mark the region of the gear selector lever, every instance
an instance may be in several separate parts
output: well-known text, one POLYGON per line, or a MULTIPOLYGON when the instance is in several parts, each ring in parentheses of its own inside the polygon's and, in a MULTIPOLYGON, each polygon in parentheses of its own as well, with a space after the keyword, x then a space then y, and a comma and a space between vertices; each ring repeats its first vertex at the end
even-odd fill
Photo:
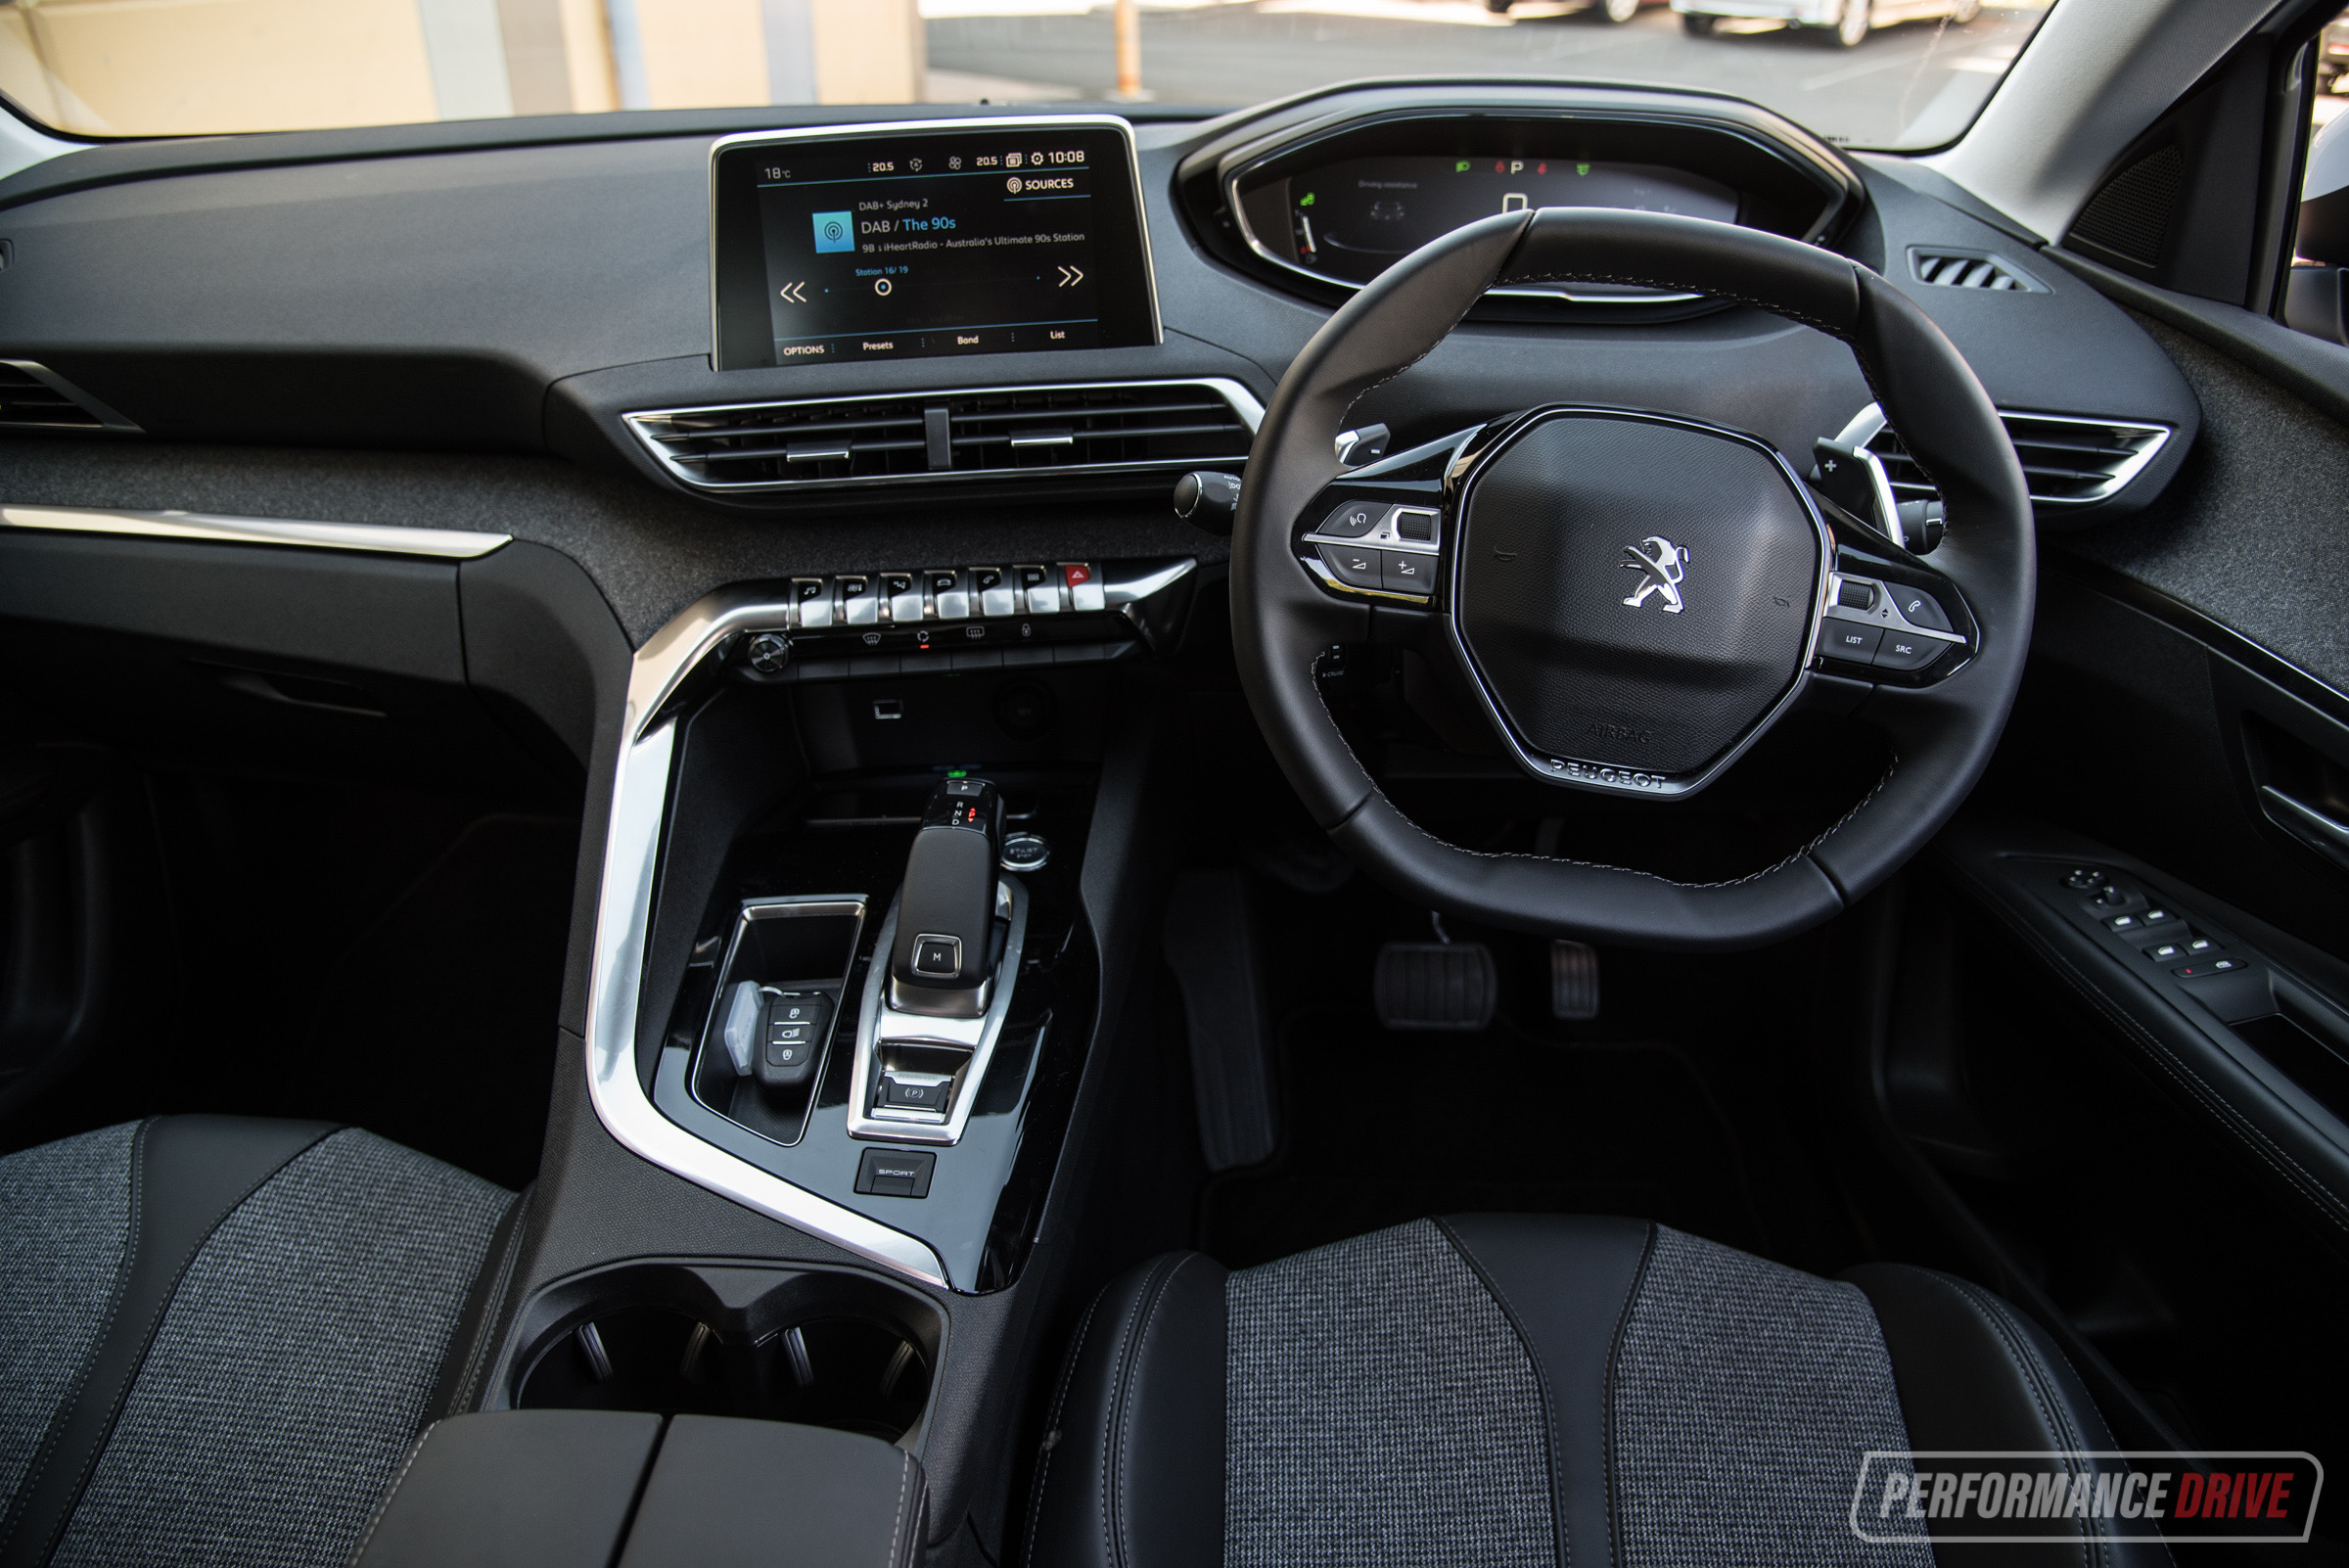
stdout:
POLYGON ((889 973, 889 1003, 899 1011, 941 1018, 976 1018, 986 1013, 991 988, 997 861, 1000 853, 1002 805, 994 785, 980 779, 959 778, 946 780, 928 802, 908 861, 900 895, 889 973))

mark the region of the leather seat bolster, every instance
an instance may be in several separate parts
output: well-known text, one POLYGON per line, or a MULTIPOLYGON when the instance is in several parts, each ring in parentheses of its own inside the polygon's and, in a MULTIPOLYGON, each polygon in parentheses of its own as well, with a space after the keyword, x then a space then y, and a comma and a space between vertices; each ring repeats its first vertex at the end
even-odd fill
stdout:
POLYGON ((152 1119, 140 1127, 130 1168, 132 1221, 108 1322, 78 1378, 74 1398, 55 1412, 40 1443, 39 1456, 0 1522, 0 1568, 35 1568, 46 1561, 80 1499, 185 1269, 223 1219, 295 1158, 337 1130, 334 1124, 212 1115, 184 1115, 152 1119))
POLYGON ((1225 1269, 1198 1252, 1159 1257, 1113 1281, 1087 1312, 1055 1399, 1036 1465, 1029 1543, 1029 1561, 1069 1568, 1218 1568, 1223 1558, 1226 1316, 1224 1298, 1225 1269))
MULTIPOLYGON (((1843 1274, 1866 1295, 1882 1331, 1912 1450, 1968 1452, 2111 1451, 2116 1443, 2069 1360, 2039 1325, 1987 1290, 1944 1273, 1910 1266, 1869 1263, 1843 1274)), ((2082 1539, 2067 1543, 1966 1545, 1943 1542, 1934 1551, 1941 1568, 1981 1560, 2015 1568, 2095 1563, 2100 1568, 2148 1568, 2173 1561, 2164 1545, 2082 1539)), ((2124 1459, 2080 1462, 2080 1470, 2129 1469, 2124 1459)))
POLYGON ((1609 1371, 1618 1336, 1655 1229, 1644 1221, 1596 1217, 1472 1213, 1438 1222, 1511 1321, 1538 1372, 1547 1407, 1553 1511, 1560 1534, 1558 1561, 1580 1568, 1607 1568, 1615 1555, 1607 1450, 1609 1371))

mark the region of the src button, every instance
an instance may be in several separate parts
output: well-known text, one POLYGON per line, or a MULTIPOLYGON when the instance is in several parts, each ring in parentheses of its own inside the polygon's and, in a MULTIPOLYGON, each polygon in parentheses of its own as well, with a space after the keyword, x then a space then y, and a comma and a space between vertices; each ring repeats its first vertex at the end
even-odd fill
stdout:
POLYGON ((1905 631, 1886 629, 1872 657, 1872 664, 1878 668, 1907 671, 1923 669, 1939 658, 1948 645, 1905 631))

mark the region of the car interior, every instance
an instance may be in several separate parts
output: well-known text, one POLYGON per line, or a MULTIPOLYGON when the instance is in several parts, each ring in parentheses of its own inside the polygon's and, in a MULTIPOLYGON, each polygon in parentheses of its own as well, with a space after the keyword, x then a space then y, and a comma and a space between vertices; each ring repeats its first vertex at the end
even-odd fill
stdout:
POLYGON ((2055 0, 1967 123, 1938 146, 1871 152, 1729 92, 1542 74, 1351 78, 1264 103, 792 103, 113 138, 64 133, 16 106, 0 127, 0 1564, 665 1565, 2135 1564, 2349 1559, 2318 1500, 2349 1424, 2349 612, 2348 158, 2312 129, 2337 2, 2055 0), (2256 1452, 2297 1478, 2217 1519, 2080 1503, 2256 1452), (1923 1506, 1959 1453, 1989 1456, 2009 1507, 1923 1506))

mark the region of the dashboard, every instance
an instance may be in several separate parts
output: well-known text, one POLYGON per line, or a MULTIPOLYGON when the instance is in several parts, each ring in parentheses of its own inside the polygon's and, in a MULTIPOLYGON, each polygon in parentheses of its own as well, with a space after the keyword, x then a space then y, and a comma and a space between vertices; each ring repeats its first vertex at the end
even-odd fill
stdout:
MULTIPOLYGON (((13 504, 129 507, 487 529, 558 546, 585 564, 640 639, 700 593, 728 580, 865 572, 921 560, 1221 559, 1225 543, 1174 518, 1166 494, 1182 471, 1244 468, 1257 420, 1291 359, 1352 292, 1416 242, 1518 203, 1639 206, 1732 220, 1838 250, 1892 278, 1957 342, 2003 409, 2044 422, 2056 464, 2061 420, 2129 431, 2142 463, 2053 483, 2045 516, 2060 524, 2129 513, 2160 490, 2192 442, 2199 411, 2169 358, 2124 312, 2005 228, 1906 160, 1849 155, 1763 109, 1705 94, 1529 82, 1362 84, 1219 117, 898 111, 879 123, 849 110, 662 112, 618 126, 573 117, 91 148, 0 181, 0 354, 109 413, 78 427, 0 409, 0 478, 13 504), (2033 287, 1995 291, 1931 282, 1958 254, 2005 258, 2033 287)), ((1896 449, 1847 350, 1811 330, 1729 301, 1655 296, 1572 280, 1486 301, 1426 360, 1363 397, 1353 417, 1408 444, 1547 400, 1673 410, 1752 432, 1793 457, 1852 427, 1896 449)))

